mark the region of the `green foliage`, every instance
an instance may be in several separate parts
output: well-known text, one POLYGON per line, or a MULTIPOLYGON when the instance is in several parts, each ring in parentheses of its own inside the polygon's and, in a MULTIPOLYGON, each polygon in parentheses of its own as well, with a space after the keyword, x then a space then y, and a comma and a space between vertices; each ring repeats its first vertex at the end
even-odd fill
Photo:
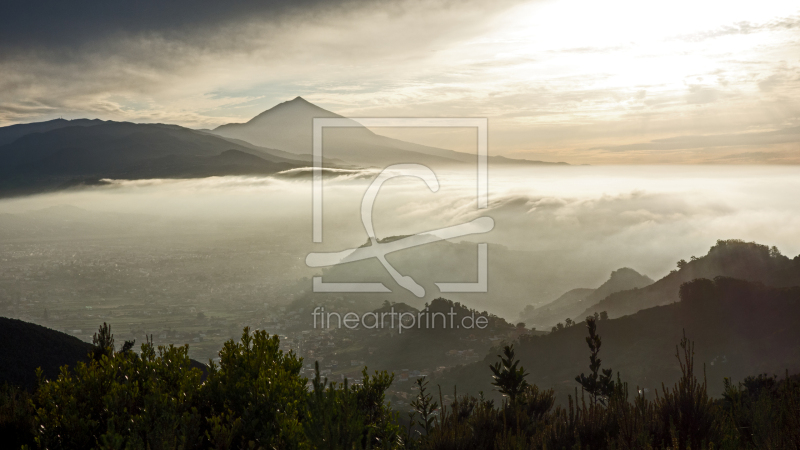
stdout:
POLYGON ((497 387, 500 393, 508 397, 511 403, 514 404, 518 395, 524 391, 529 384, 524 379, 527 375, 523 367, 518 367, 520 362, 515 356, 513 345, 506 345, 503 351, 503 355, 498 355, 500 361, 490 366, 494 380, 492 384, 497 387))
POLYGON ((124 348, 114 353, 111 331, 105 323, 98 333, 92 359, 73 368, 63 367, 57 378, 47 381, 39 370, 39 389, 32 395, 12 387, 0 388, 0 444, 3 448, 102 449, 412 449, 723 449, 800 448, 800 377, 755 376, 736 384, 727 379, 722 400, 708 397, 706 380, 698 381, 694 364, 694 344, 684 337, 675 350, 682 376, 672 389, 663 387, 652 401, 640 393, 630 400, 627 385, 618 374, 616 382, 610 379, 610 370, 600 370, 600 339, 593 316, 588 321, 591 374, 576 377, 585 394, 570 396, 567 407, 556 406, 554 392, 529 385, 511 346, 506 346, 498 362, 489 366, 497 387, 509 400, 497 405, 483 397, 456 395, 448 405, 434 400, 423 378, 416 380, 419 390, 411 423, 421 433, 401 433, 398 416, 385 401, 385 393, 394 380, 388 372, 363 373, 362 384, 330 383, 319 375, 319 364, 308 389, 306 379, 299 376, 302 360, 279 349, 278 338, 245 328, 240 342, 228 341, 220 353, 220 365, 212 364, 204 382, 202 372, 192 366, 187 347, 155 347, 150 341, 142 345, 139 353, 124 348))
POLYGON ((240 342, 227 341, 220 352, 220 365, 211 364, 208 377, 201 392, 203 414, 214 424, 207 436, 211 441, 223 440, 229 448, 241 448, 249 446, 268 448, 298 448, 305 444, 305 437, 301 421, 305 414, 305 379, 299 376, 303 361, 290 352, 286 354, 280 350, 277 336, 270 337, 265 331, 250 332, 249 328, 244 328, 240 342))
POLYGON ((335 382, 328 384, 327 378, 321 380, 318 362, 315 363, 316 375, 312 382, 313 389, 308 402, 308 419, 305 424, 306 432, 312 442, 316 442, 319 449, 352 448, 361 444, 363 439, 362 432, 364 428, 363 418, 358 412, 358 403, 355 391, 346 381, 338 388, 335 382))
POLYGON ((26 391, 4 383, 0 388, 0 442, 4 448, 20 448, 24 446, 30 447, 34 445, 35 427, 32 419, 34 411, 30 396, 26 391))
POLYGON ((575 378, 584 391, 588 392, 592 399, 592 405, 598 401, 605 406, 608 397, 610 397, 614 390, 614 383, 611 369, 603 369, 600 374, 601 360, 598 356, 601 345, 601 339, 596 330, 596 319, 593 317, 587 317, 586 321, 589 335, 586 340, 590 350, 590 375, 586 376, 583 373, 575 378))
POLYGON ((725 421, 719 420, 721 414, 718 405, 707 395, 707 384, 705 378, 701 384, 695 375, 694 368, 694 343, 690 342, 685 335, 676 349, 676 354, 682 374, 681 378, 671 390, 663 386, 663 395, 657 397, 655 402, 658 413, 659 423, 663 425, 656 438, 659 442, 666 443, 671 442, 673 447, 680 450, 706 447, 715 442, 722 442, 725 421))
POLYGON ((748 377, 736 386, 729 379, 725 379, 725 388, 722 404, 726 412, 731 418, 739 432, 739 440, 749 448, 800 448, 800 376, 790 378, 787 373, 785 379, 780 381, 774 376, 770 377, 765 374, 748 377))
POLYGON ((3 440, 50 449, 206 449, 308 449, 313 448, 336 449, 399 448, 403 446, 397 416, 385 401, 385 393, 394 377, 386 372, 363 373, 363 383, 358 385, 328 383, 320 379, 318 368, 311 393, 306 388, 307 380, 299 375, 303 362, 293 354, 280 351, 278 337, 245 328, 239 342, 227 341, 220 353, 220 365, 211 364, 206 380, 188 357, 188 347, 156 347, 147 341, 138 354, 126 346, 115 353, 110 327, 104 323, 96 336, 91 360, 72 369, 64 366, 56 380, 46 380, 40 371, 39 388, 31 400, 15 390, 0 394, 0 432, 12 434, 14 440, 3 440))
POLYGON ((115 350, 114 343, 114 338, 110 327, 111 326, 104 322, 102 326, 99 328, 98 332, 93 335, 93 343, 94 347, 91 354, 92 360, 99 360, 104 356, 111 356, 115 350))
MULTIPOLYGON (((191 366, 187 347, 156 347, 149 342, 141 346, 141 354, 123 352, 102 356, 87 363, 80 363, 71 371, 65 366, 57 379, 52 381, 42 379, 34 398, 36 406, 35 421, 37 432, 36 440, 41 448, 56 449, 93 448, 99 446, 114 448, 191 448, 198 435, 198 424, 201 420, 194 406, 203 374, 191 366)), ((110 341, 106 335, 101 343, 110 341)))
POLYGON ((366 368, 362 371, 362 384, 351 385, 346 378, 342 384, 328 383, 327 378, 321 379, 319 371, 319 364, 315 363, 316 374, 312 382, 313 389, 308 398, 308 415, 305 424, 305 432, 314 448, 325 449, 397 448, 402 445, 397 416, 385 402, 385 393, 395 377, 384 371, 369 375, 366 368))
MULTIPOLYGON (((425 376, 417 379, 416 382, 419 392, 415 400, 411 402, 411 405, 414 409, 416 413, 420 415, 419 424, 427 435, 433 427, 435 418, 434 413, 439 407, 439 405, 427 391, 428 382, 425 380, 425 376)), ((413 422, 413 414, 412 417, 412 424, 413 422)))
POLYGON ((498 408, 483 399, 465 396, 455 400, 449 409, 444 406, 440 419, 419 445, 425 449, 701 449, 721 448, 726 449, 797 448, 800 443, 799 411, 800 401, 800 382, 791 379, 779 384, 762 377, 745 380, 738 388, 730 384, 723 403, 708 398, 705 381, 699 382, 694 372, 693 343, 684 337, 678 348, 677 358, 683 376, 673 389, 666 389, 652 402, 640 394, 630 400, 627 385, 618 377, 610 386, 606 404, 586 400, 583 395, 570 398, 567 408, 555 407, 552 391, 540 391, 534 386, 528 386, 517 398, 515 404, 507 403, 498 408))

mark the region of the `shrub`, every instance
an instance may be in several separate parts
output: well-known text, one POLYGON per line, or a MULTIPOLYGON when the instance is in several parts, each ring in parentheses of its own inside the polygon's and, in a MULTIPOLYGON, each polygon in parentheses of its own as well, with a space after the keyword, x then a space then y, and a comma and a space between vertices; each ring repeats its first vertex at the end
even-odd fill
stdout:
POLYGON ((637 394, 632 401, 619 374, 613 382, 610 369, 601 370, 598 355, 601 341, 594 316, 587 319, 591 374, 575 377, 583 391, 569 397, 567 408, 556 406, 554 393, 525 382, 526 373, 510 346, 506 346, 498 362, 489 366, 497 388, 507 398, 499 405, 481 396, 458 395, 447 405, 433 399, 425 379, 418 379, 419 392, 408 432, 401 432, 398 416, 385 401, 385 392, 394 380, 388 372, 363 373, 362 384, 330 383, 320 376, 318 363, 309 387, 299 374, 303 360, 280 350, 277 337, 245 328, 240 342, 228 341, 220 353, 220 365, 211 364, 205 383, 202 372, 192 366, 187 347, 157 347, 146 341, 138 355, 126 346, 115 353, 109 326, 101 327, 91 359, 70 370, 65 365, 56 379, 48 382, 39 371, 39 389, 31 396, 8 385, 0 391, 0 440, 5 448, 35 447, 51 449, 154 449, 291 449, 622 449, 799 448, 800 440, 800 377, 754 376, 736 385, 726 378, 723 399, 715 400, 708 397, 705 377, 699 382, 694 367, 694 344, 684 336, 675 352, 683 375, 673 388, 663 387, 652 402, 637 394))

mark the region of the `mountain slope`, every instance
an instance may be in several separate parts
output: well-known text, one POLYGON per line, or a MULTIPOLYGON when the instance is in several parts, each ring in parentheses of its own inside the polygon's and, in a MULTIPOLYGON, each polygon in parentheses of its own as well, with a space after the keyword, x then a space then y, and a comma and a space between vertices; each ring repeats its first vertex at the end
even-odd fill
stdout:
MULTIPOLYGON (((297 154, 312 154, 312 126, 313 118, 344 118, 339 115, 312 104, 299 97, 290 101, 284 102, 268 110, 261 113, 245 123, 234 123, 222 125, 209 132, 226 137, 240 139, 261 146, 278 148, 285 151, 297 154)), ((375 135, 365 128, 355 128, 352 133, 361 136, 375 135)))
POLYGON ((91 126, 66 126, 42 132, 32 131, 0 147, 0 194, 9 195, 46 191, 90 180, 105 178, 137 179, 162 177, 169 178, 198 177, 216 175, 268 174, 306 165, 302 160, 293 155, 282 155, 247 144, 239 144, 220 137, 171 125, 110 122, 93 123, 91 126))
MULTIPOLYGON (((689 284, 683 290, 680 303, 646 309, 622 318, 598 321, 598 333, 602 339, 600 355, 603 369, 610 368, 629 384, 631 391, 635 388, 647 389, 646 395, 652 399, 655 389, 661 390, 662 381, 669 386, 679 378, 679 367, 675 355, 676 346, 684 332, 696 345, 695 363, 697 368, 704 367, 709 385, 709 393, 714 396, 721 394, 724 377, 731 377, 735 383, 747 376, 762 373, 782 375, 786 369, 793 373, 800 371, 800 330, 797 326, 797 319, 800 315, 800 287, 782 288, 769 287, 760 283, 721 277, 714 280, 700 279, 689 284)), ((574 379, 576 375, 587 372, 590 354, 585 341, 586 325, 580 323, 542 336, 524 338, 514 347, 521 363, 530 374, 526 379, 542 388, 555 388, 563 401, 578 386, 574 379)), ((491 377, 488 364, 497 361, 496 352, 490 352, 483 361, 453 370, 434 380, 432 384, 441 384, 443 391, 450 392, 456 384, 459 392, 492 392, 491 377)))
POLYGON ((97 119, 77 119, 73 120, 57 119, 49 121, 25 124, 18 124, 4 127, 0 127, 0 146, 8 144, 26 135, 34 133, 42 133, 62 128, 73 126, 93 126, 104 122, 97 119))
MULTIPOLYGON (((506 335, 514 331, 515 327, 499 317, 472 309, 463 304, 442 298, 436 298, 427 303, 425 308, 417 309, 403 303, 386 303, 368 313, 385 319, 382 327, 376 329, 360 327, 347 333, 352 345, 337 347, 335 358, 340 361, 361 360, 372 370, 392 370, 398 375, 402 369, 426 369, 433 370, 442 365, 455 365, 457 358, 447 356, 449 351, 456 350, 467 351, 476 358, 483 356, 491 345, 490 338, 499 335, 506 335), (406 322, 406 328, 400 333, 397 325, 390 317, 390 312, 406 313, 419 319, 417 328, 406 322), (463 319, 474 314, 486 316, 486 324, 473 326, 463 319), (468 324, 469 329, 460 327, 461 323, 468 324), (458 326, 447 325, 450 320, 458 326)), ((310 299, 293 303, 292 308, 296 310, 313 311, 318 305, 310 299)), ((334 301, 323 303, 326 311, 346 310, 345 302, 334 301)), ((330 323, 334 328, 339 325, 335 316, 330 323)), ((310 328, 314 323, 314 318, 304 325, 310 328)), ((367 325, 373 324, 367 318, 367 325)), ((315 351, 315 357, 320 355, 315 351)))
MULTIPOLYGON (((397 163, 417 163, 435 165, 455 165, 474 164, 476 160, 475 154, 442 149, 402 141, 378 135, 360 125, 354 128, 342 129, 327 128, 323 134, 323 152, 326 157, 338 159, 354 164, 381 166, 397 163)), ((222 125, 210 132, 221 136, 239 139, 261 146, 280 149, 297 154, 308 154, 312 152, 313 118, 344 118, 337 114, 319 107, 299 97, 290 101, 284 102, 258 115, 247 122, 222 125)), ((551 164, 538 162, 495 157, 489 157, 490 162, 498 164, 551 164)))
POLYGON ((647 286, 653 284, 653 280, 647 276, 640 274, 634 270, 629 268, 622 268, 613 272, 608 280, 583 300, 590 305, 603 299, 613 293, 626 290, 642 288, 647 286))
POLYGON ((751 281, 759 281, 771 286, 782 287, 800 285, 800 257, 792 260, 780 254, 777 249, 754 243, 749 243, 738 240, 721 240, 709 250, 708 254, 700 258, 694 258, 689 262, 681 261, 679 269, 650 285, 641 289, 623 291, 612 294, 582 312, 576 317, 581 318, 596 312, 607 311, 610 317, 618 317, 634 313, 639 310, 672 303, 678 301, 678 289, 682 283, 698 278, 713 278, 719 276, 738 278, 751 281))
MULTIPOLYGON (((0 385, 7 383, 32 390, 37 386, 36 369, 41 368, 46 379, 54 379, 59 375, 61 366, 67 365, 72 368, 79 362, 88 362, 88 355, 93 346, 73 336, 35 324, 15 319, 0 317, 0 385)), ((192 366, 207 374, 207 366, 192 359, 192 366)))
POLYGON ((22 386, 28 389, 33 389, 36 384, 35 370, 41 366, 45 377, 52 379, 57 376, 62 365, 74 365, 79 361, 86 361, 92 345, 84 342, 77 338, 45 327, 15 319, 0 317, 0 384, 7 382, 14 385, 22 386))
POLYGON ((528 305, 520 314, 520 318, 526 325, 546 329, 567 318, 580 320, 580 313, 609 295, 616 292, 645 287, 653 283, 652 279, 629 268, 621 268, 613 272, 607 281, 596 289, 577 288, 569 291, 550 303, 536 308, 532 305, 528 305))

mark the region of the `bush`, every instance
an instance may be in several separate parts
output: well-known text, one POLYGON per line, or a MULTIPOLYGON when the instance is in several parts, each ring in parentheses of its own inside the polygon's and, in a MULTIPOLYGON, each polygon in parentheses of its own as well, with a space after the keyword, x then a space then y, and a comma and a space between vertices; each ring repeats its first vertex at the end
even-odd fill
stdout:
POLYGON ((34 397, 36 408, 34 419, 37 432, 36 441, 40 447, 51 449, 70 449, 103 447, 110 448, 149 448, 154 449, 168 447, 195 448, 201 444, 200 429, 202 418, 197 411, 196 406, 202 374, 198 369, 192 368, 187 347, 155 347, 151 342, 141 345, 141 354, 126 352, 104 354, 88 363, 79 363, 72 372, 65 366, 56 380, 48 381, 41 377, 39 387, 34 397))
POLYGON ((385 403, 385 392, 394 380, 388 372, 363 373, 363 384, 330 383, 318 373, 311 382, 299 375, 303 360, 280 350, 277 337, 245 328, 240 342, 228 341, 220 353, 220 365, 211 364, 205 382, 201 371, 192 367, 187 347, 157 347, 146 341, 138 355, 127 345, 115 353, 109 326, 103 324, 91 354, 95 357, 71 370, 65 366, 55 380, 47 381, 39 371, 39 389, 31 396, 8 385, 0 390, 0 440, 5 448, 102 449, 380 449, 712 449, 800 448, 800 378, 759 375, 737 384, 725 379, 725 394, 720 401, 708 397, 705 379, 698 381, 694 365, 694 344, 685 337, 675 349, 682 376, 672 389, 663 386, 653 402, 638 394, 631 400, 619 373, 613 382, 607 369, 601 371, 598 353, 601 341, 593 317, 588 322, 591 374, 576 378, 584 389, 569 398, 567 407, 556 406, 554 392, 525 383, 525 371, 509 345, 497 363, 490 366, 497 388, 508 397, 499 406, 482 396, 457 395, 449 405, 435 401, 423 379, 418 380, 419 391, 408 431, 401 430, 398 415, 385 403))
POLYGON ((20 448, 23 446, 34 446, 35 428, 33 420, 34 410, 29 394, 24 390, 5 384, 0 387, 0 442, 8 448, 20 448))
POLYGON ((103 324, 88 363, 80 363, 72 370, 64 366, 56 380, 48 381, 41 374, 38 390, 30 401, 17 392, 0 394, 0 431, 13 434, 21 445, 27 443, 50 449, 77 449, 100 448, 116 449, 209 448, 221 449, 362 448, 397 448, 403 445, 396 416, 385 403, 385 391, 392 384, 393 376, 385 372, 368 375, 365 368, 363 385, 330 384, 315 377, 312 393, 306 389, 307 379, 299 376, 303 360, 280 350, 278 337, 245 328, 240 342, 228 341, 220 353, 220 365, 211 364, 205 382, 201 370, 192 367, 187 347, 156 347, 149 342, 142 345, 140 354, 130 351, 127 344, 121 352, 114 352, 110 328, 103 324))

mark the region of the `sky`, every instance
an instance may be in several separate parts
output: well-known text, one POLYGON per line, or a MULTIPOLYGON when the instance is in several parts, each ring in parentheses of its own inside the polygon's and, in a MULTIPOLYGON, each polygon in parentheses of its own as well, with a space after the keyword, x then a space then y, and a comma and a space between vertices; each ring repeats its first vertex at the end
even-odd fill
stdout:
MULTIPOLYGON (((324 108, 351 117, 489 117, 491 153, 510 157, 585 164, 800 164, 800 6, 790 1, 699 1, 646 2, 625 0, 457 1, 453 0, 373 1, 256 1, 222 2, 208 0, 31 2, 5 1, 0 14, 0 126, 53 119, 59 117, 172 123, 194 128, 212 128, 225 123, 245 121, 280 102, 300 96, 324 108)), ((474 152, 474 134, 434 129, 407 137, 420 143, 474 152)), ((403 137, 399 131, 380 130, 382 134, 403 137)))

